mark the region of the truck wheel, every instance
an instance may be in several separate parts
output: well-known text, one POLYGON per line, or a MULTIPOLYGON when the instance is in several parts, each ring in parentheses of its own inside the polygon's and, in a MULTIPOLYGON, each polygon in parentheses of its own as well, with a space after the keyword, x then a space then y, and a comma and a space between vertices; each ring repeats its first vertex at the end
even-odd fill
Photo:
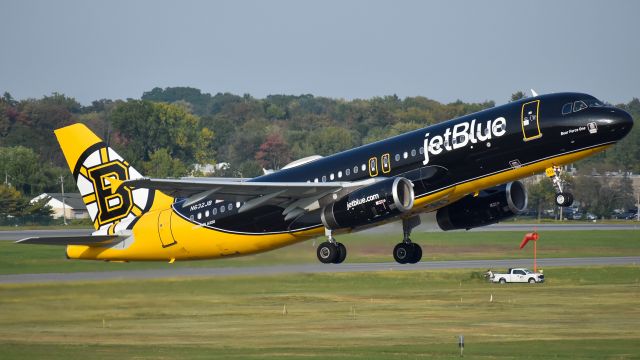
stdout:
POLYGON ((536 282, 537 281, 533 278, 529 278, 528 282, 531 284, 535 284, 536 282))
POLYGON ((505 284, 506 282, 507 281, 503 278, 502 277, 499 281, 500 284, 505 284))

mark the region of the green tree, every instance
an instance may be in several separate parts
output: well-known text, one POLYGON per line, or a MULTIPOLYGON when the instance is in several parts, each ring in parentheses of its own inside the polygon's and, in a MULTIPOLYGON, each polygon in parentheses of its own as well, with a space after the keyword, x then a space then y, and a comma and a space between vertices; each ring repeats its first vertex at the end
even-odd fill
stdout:
POLYGON ((329 155, 354 147, 355 143, 354 137, 350 131, 344 128, 335 126, 329 126, 315 131, 308 136, 308 140, 314 148, 318 154, 324 156, 329 155))
POLYGON ((117 106, 110 116, 111 121, 123 139, 124 153, 133 161, 146 161, 150 160, 151 155, 160 149, 165 149, 170 156, 186 162, 202 162, 210 160, 210 154, 207 150, 213 138, 213 133, 210 129, 200 127, 199 118, 191 114, 182 106, 163 103, 154 103, 147 101, 130 100, 117 106))
POLYGON ((554 203, 554 198, 555 190, 552 183, 550 179, 545 177, 538 182, 528 186, 527 188, 528 192, 528 207, 536 210, 538 221, 540 220, 542 213, 545 209, 553 208, 555 204, 554 203))
POLYGON ((512 102, 520 100, 526 98, 526 94, 522 91, 519 90, 511 95, 511 97, 510 101, 512 102))
POLYGON ((19 189, 24 193, 28 194, 32 194, 33 190, 33 185, 38 182, 42 169, 41 162, 37 154, 31 149, 20 145, 15 147, 0 147, 0 177, 7 182, 19 189))
POLYGON ((152 153, 149 160, 142 163, 142 167, 143 173, 147 176, 160 178, 177 177, 186 176, 190 169, 181 161, 179 159, 175 159, 171 157, 167 149, 161 148, 152 153))
POLYGON ((635 204, 634 192, 632 179, 625 173, 624 175, 614 187, 614 191, 616 195, 617 203, 618 207, 626 210, 632 208, 635 204))
POLYGON ((0 184, 0 220, 5 220, 9 216, 19 216, 21 208, 24 206, 24 200, 21 193, 13 187, 9 185, 0 184))

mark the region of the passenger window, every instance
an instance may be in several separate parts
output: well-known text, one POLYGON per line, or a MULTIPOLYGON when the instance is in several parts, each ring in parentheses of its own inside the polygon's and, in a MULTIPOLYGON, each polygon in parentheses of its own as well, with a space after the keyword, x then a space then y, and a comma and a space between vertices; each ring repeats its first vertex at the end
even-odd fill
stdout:
POLYGON ((417 150, 413 149, 411 151, 411 156, 414 157, 416 156, 416 151, 417 150))
POLYGON ((408 153, 405 151, 403 154, 403 158, 406 159, 408 158, 408 153))
POLYGON ((211 211, 207 210, 205 212, 205 217, 209 218, 208 217, 210 216, 210 212, 211 211))
POLYGON ((395 161, 398 162, 400 161, 400 156, 399 154, 395 154, 395 161))
POLYGON ((350 174, 350 170, 348 167, 345 171, 345 176, 349 176, 350 174))
POLYGON ((572 103, 566 103, 562 108, 562 114, 564 115, 568 114, 572 112, 572 103))
POLYGON ((419 152, 420 154, 424 154, 424 147, 420 147, 419 152))
POLYGON ((212 214, 215 215, 217 214, 217 208, 213 208, 212 210, 212 214))
POLYGON ((365 171, 367 169, 366 164, 362 164, 361 167, 362 171, 365 171))
POLYGON ((233 203, 229 203, 228 205, 228 209, 230 212, 233 208, 233 203))
POLYGON ((587 105, 582 101, 576 101, 574 102, 573 111, 576 112, 577 112, 585 108, 587 108, 587 105))
POLYGON ((330 176, 330 180, 333 181, 335 177, 333 172, 332 174, 331 172, 330 176))
POLYGON ((342 171, 338 171, 338 178, 342 178, 342 171))
POLYGON ((358 167, 356 166, 354 166, 353 171, 354 174, 357 174, 358 172, 358 167))
POLYGON ((326 176, 322 176, 322 181, 323 183, 326 182, 326 176))

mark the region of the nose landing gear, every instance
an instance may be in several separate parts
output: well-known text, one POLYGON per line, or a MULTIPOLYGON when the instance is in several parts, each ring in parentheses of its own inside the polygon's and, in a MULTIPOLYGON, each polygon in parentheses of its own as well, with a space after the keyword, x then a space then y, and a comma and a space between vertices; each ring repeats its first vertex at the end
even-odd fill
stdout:
POLYGON ((557 191, 555 198, 555 202, 557 206, 566 207, 570 207, 573 203, 573 196, 571 193, 563 191, 562 180, 560 177, 562 169, 560 167, 554 166, 546 169, 546 175, 552 179, 553 184, 557 191))

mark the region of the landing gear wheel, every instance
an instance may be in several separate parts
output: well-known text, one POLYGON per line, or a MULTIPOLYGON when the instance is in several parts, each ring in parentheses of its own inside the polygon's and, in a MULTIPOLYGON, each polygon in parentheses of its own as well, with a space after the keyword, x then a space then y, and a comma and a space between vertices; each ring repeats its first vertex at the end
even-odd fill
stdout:
POLYGON ((409 263, 412 259, 414 254, 414 249, 411 243, 408 244, 403 242, 404 243, 398 243, 394 248, 393 252, 393 256, 396 262, 403 264, 409 263))
POLYGON ((561 192, 556 194, 555 199, 556 205, 563 207, 568 207, 572 205, 573 201, 573 197, 571 193, 567 193, 561 192))
MULTIPOLYGON (((339 255, 339 251, 337 246, 332 243, 328 242, 323 242, 318 246, 317 251, 317 256, 320 262, 327 264, 335 262, 339 255)), ((346 258, 346 250, 344 253, 346 258)))
POLYGON ((566 207, 567 206, 571 206, 573 203, 574 199, 572 194, 570 193, 565 193, 567 198, 568 198, 567 203, 566 207))
POLYGON ((336 258, 333 262, 333 263, 338 264, 342 263, 346 258, 347 254, 347 250, 345 246, 341 243, 337 242, 335 245, 337 246, 338 254, 336 258))
POLYGON ((408 263, 413 264, 417 263, 421 260, 422 256, 422 249, 419 245, 415 243, 411 243, 412 250, 413 254, 411 258, 408 262, 408 263))

